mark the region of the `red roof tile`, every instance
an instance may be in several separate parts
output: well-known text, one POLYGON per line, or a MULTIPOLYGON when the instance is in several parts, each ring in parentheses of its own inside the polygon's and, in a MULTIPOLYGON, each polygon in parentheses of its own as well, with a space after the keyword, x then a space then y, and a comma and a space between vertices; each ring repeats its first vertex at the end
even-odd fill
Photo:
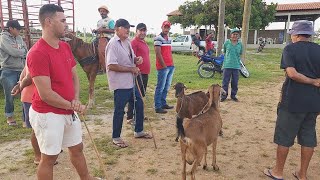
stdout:
POLYGON ((278 11, 289 11, 306 10, 319 10, 320 8, 320 2, 312 2, 308 3, 300 3, 284 4, 278 4, 277 8, 275 9, 278 11))

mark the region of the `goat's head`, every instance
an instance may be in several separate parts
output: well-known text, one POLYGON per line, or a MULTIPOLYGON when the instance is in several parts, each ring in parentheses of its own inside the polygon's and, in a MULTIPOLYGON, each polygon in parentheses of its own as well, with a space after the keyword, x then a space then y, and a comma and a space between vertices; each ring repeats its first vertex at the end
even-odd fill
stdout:
POLYGON ((220 99, 220 95, 223 94, 225 94, 226 93, 220 85, 216 84, 213 84, 215 85, 211 85, 208 89, 208 94, 209 92, 210 96, 209 102, 211 106, 213 105, 217 105, 217 103, 218 103, 220 99))
POLYGON ((179 82, 174 85, 174 89, 176 90, 175 95, 176 98, 181 97, 183 94, 184 96, 184 91, 186 88, 184 84, 179 82))

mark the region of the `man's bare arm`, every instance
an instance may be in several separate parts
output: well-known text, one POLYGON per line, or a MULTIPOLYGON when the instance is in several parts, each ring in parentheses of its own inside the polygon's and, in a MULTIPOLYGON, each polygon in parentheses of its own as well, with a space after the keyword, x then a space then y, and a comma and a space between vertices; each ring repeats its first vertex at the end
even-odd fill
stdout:
POLYGON ((306 76, 296 71, 297 70, 293 67, 289 67, 285 69, 286 72, 289 78, 291 78, 291 79, 300 83, 308 84, 313 85, 317 87, 320 87, 320 81, 319 77, 318 79, 313 79, 306 76))
POLYGON ((138 74, 139 72, 139 68, 137 67, 130 67, 122 66, 118 64, 109 64, 108 67, 109 70, 119 72, 130 72, 134 74, 138 74))
POLYGON ((52 90, 50 77, 46 76, 37 76, 32 78, 37 89, 39 93, 41 100, 54 107, 68 110, 72 110, 71 103, 70 101, 66 100, 58 94, 52 90))
POLYGON ((160 64, 162 67, 162 68, 166 68, 167 67, 163 59, 161 52, 161 47, 159 46, 155 46, 155 50, 157 59, 158 59, 160 64))
POLYGON ((73 81, 75 92, 75 100, 79 100, 80 87, 79 78, 76 71, 76 67, 75 65, 72 69, 73 81))

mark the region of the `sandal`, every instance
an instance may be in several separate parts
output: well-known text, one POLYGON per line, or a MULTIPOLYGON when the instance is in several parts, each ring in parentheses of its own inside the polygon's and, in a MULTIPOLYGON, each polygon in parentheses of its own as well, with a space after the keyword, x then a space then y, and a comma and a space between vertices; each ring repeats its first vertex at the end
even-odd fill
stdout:
POLYGON ((125 148, 129 146, 121 139, 117 140, 113 140, 113 144, 120 148, 125 148))
POLYGON ((134 136, 135 138, 150 139, 154 138, 149 134, 145 132, 136 133, 135 131, 134 136))
POLYGON ((8 122, 7 120, 7 124, 10 126, 16 126, 17 125, 16 121, 12 121, 8 122))

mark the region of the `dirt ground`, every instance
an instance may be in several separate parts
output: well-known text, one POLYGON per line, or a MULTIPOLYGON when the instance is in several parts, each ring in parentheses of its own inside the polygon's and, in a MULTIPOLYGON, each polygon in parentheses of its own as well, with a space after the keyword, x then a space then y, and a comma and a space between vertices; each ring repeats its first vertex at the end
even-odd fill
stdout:
MULTIPOLYGON (((239 88, 239 98, 240 102, 236 103, 229 99, 221 104, 221 114, 223 122, 224 137, 218 139, 217 152, 217 163, 220 168, 216 173, 210 165, 209 170, 204 170, 200 167, 197 168, 196 176, 198 180, 213 180, 211 179, 224 180, 247 179, 249 180, 268 179, 262 172, 266 167, 270 167, 274 165, 276 147, 273 142, 273 137, 276 115, 276 106, 278 101, 281 85, 280 81, 275 83, 268 83, 261 86, 256 86, 254 89, 241 86, 239 88)), ((153 140, 134 139, 132 130, 130 126, 124 123, 122 135, 125 140, 129 143, 130 147, 125 150, 116 150, 112 154, 101 153, 104 159, 111 158, 105 166, 108 175, 106 179, 127 180, 174 180, 181 179, 181 157, 179 144, 174 141, 176 132, 175 123, 175 113, 173 109, 168 115, 158 115, 149 112, 146 115, 152 119, 152 125, 158 149, 154 148, 153 140)), ((25 150, 30 150, 31 146, 28 140, 1 144, 0 151, 0 179, 8 180, 11 179, 35 179, 35 172, 36 166, 26 159, 27 158, 24 154, 25 150)), ((106 139, 110 140, 112 123, 111 124, 112 113, 108 112, 105 116, 88 116, 88 122, 89 128, 94 138, 101 140, 106 139)), ((66 148, 63 153, 58 157, 59 164, 54 167, 54 175, 56 180, 79 179, 69 160, 66 148)), ((84 152, 92 174, 101 173, 97 159, 87 132, 83 125, 85 149, 84 152)), ((292 173, 298 168, 299 164, 300 148, 296 143, 290 151, 285 168, 284 178, 290 180, 294 179, 292 173)), ((308 175, 308 180, 317 180, 320 176, 320 157, 319 148, 315 148, 315 152, 310 164, 308 175)), ((208 157, 209 166, 212 158, 210 145, 208 157)), ((112 146, 110 142, 102 146, 112 146)), ((173 99, 173 91, 171 91, 170 98, 173 99)), ((148 131, 151 127, 146 123, 148 131)), ((316 130, 319 132, 319 125, 316 130)), ((187 166, 188 171, 191 166, 187 166)))

